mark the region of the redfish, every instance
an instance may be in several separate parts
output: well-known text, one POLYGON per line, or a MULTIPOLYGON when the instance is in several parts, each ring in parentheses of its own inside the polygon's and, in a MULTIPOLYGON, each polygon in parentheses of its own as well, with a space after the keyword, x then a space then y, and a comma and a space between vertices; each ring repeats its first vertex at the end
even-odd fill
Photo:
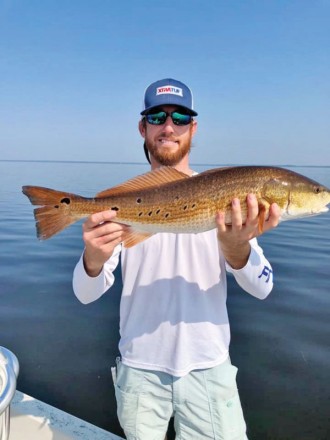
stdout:
POLYGON ((101 192, 91 199, 69 193, 36 186, 23 186, 23 192, 30 200, 33 205, 41 206, 34 210, 38 238, 42 240, 49 238, 73 223, 94 213, 105 210, 116 210, 115 222, 131 226, 123 242, 124 246, 131 247, 158 232, 185 233, 198 233, 216 228, 215 217, 217 212, 221 211, 225 213, 225 222, 231 225, 231 203, 234 198, 239 198, 244 221, 247 214, 246 198, 248 193, 255 193, 259 207, 259 228, 262 232, 263 223, 268 216, 270 204, 276 202, 281 210, 281 221, 319 214, 328 211, 327 206, 330 202, 330 189, 304 176, 287 169, 275 167, 242 166, 212 169, 191 177, 171 167, 163 167, 136 177, 110 189, 101 192))

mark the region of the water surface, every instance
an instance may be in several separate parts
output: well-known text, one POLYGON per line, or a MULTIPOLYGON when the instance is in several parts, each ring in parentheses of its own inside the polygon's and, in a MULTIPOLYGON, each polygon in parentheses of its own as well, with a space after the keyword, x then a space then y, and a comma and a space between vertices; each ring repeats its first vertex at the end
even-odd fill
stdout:
MULTIPOLYGON (((74 297, 71 284, 72 272, 83 248, 80 222, 48 241, 41 242, 36 239, 31 205, 21 191, 21 185, 39 185, 78 193, 89 196, 148 170, 148 166, 136 164, 36 162, 0 162, 0 344, 13 351, 19 358, 21 370, 18 382, 19 389, 112 432, 122 434, 116 416, 114 392, 111 380, 110 368, 118 352, 118 313, 121 289, 120 274, 117 270, 117 282, 111 292, 93 304, 84 306, 74 297)), ((233 363, 239 367, 238 383, 248 425, 250 440, 330 440, 330 389, 329 380, 330 358, 330 325, 329 321, 330 293, 329 212, 320 216, 283 223, 280 227, 258 239, 273 266, 275 277, 275 288, 266 301, 257 300, 242 291, 230 276, 228 305, 232 331, 231 355, 233 363)), ((330 167, 290 167, 330 187, 330 167)), ((198 172, 207 166, 194 166, 198 172)))

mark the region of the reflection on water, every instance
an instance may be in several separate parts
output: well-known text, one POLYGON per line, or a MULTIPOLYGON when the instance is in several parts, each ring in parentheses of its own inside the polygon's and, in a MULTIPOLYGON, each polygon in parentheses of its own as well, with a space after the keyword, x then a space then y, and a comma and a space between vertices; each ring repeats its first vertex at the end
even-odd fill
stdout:
MULTIPOLYGON (((31 205, 19 190, 25 184, 46 186, 89 196, 148 170, 148 165, 65 163, 38 163, 0 162, 1 187, 0 208, 0 306, 0 345, 6 346, 18 356, 21 368, 18 384, 20 390, 120 435, 121 431, 117 421, 110 367, 118 353, 118 317, 121 288, 120 274, 117 270, 117 283, 110 293, 93 304, 83 306, 74 297, 71 285, 72 270, 83 248, 81 237, 81 221, 48 241, 41 242, 36 239, 31 205)), ((275 275, 275 289, 266 301, 259 301, 243 293, 230 276, 228 305, 232 329, 231 355, 233 363, 239 366, 238 382, 249 429, 249 438, 255 440, 325 440, 330 438, 329 405, 330 390, 329 379, 330 355, 329 351, 330 325, 328 320, 330 307, 329 282, 330 253, 329 213, 319 216, 285 223, 259 240, 273 266, 275 275)), ((303 168, 293 169, 330 187, 330 173, 327 167, 303 168)), ((196 166, 198 172, 206 167, 196 166)))

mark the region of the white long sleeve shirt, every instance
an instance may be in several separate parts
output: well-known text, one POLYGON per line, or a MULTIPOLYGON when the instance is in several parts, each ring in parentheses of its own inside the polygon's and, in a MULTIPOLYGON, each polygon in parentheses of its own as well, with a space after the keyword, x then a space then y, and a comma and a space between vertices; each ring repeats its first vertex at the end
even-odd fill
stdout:
POLYGON ((218 244, 216 229, 198 234, 182 234, 160 233, 131 248, 127 249, 117 246, 111 258, 106 262, 100 275, 96 277, 89 277, 85 271, 82 256, 74 271, 73 284, 75 295, 84 304, 94 301, 103 295, 114 283, 113 272, 118 263, 121 251, 123 286, 120 308, 120 340, 119 347, 123 363, 133 367, 166 372, 175 376, 183 376, 193 370, 213 367, 223 362, 228 356, 230 337, 230 330, 226 305, 227 293, 226 270, 232 273, 240 286, 247 292, 260 299, 264 299, 270 292, 273 286, 272 270, 256 240, 251 240, 251 253, 246 266, 238 270, 232 269, 226 262, 218 244))

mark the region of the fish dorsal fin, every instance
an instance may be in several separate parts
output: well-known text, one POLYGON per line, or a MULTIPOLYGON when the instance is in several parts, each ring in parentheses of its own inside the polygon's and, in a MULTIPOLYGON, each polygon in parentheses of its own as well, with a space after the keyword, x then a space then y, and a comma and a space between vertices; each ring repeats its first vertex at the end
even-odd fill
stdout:
POLYGON ((97 198, 101 198, 124 194, 125 193, 138 190, 155 187, 159 185, 184 179, 189 177, 188 175, 177 170, 171 167, 162 167, 155 170, 151 171, 139 176, 133 178, 121 184, 109 189, 105 190, 101 192, 96 195, 97 198))

